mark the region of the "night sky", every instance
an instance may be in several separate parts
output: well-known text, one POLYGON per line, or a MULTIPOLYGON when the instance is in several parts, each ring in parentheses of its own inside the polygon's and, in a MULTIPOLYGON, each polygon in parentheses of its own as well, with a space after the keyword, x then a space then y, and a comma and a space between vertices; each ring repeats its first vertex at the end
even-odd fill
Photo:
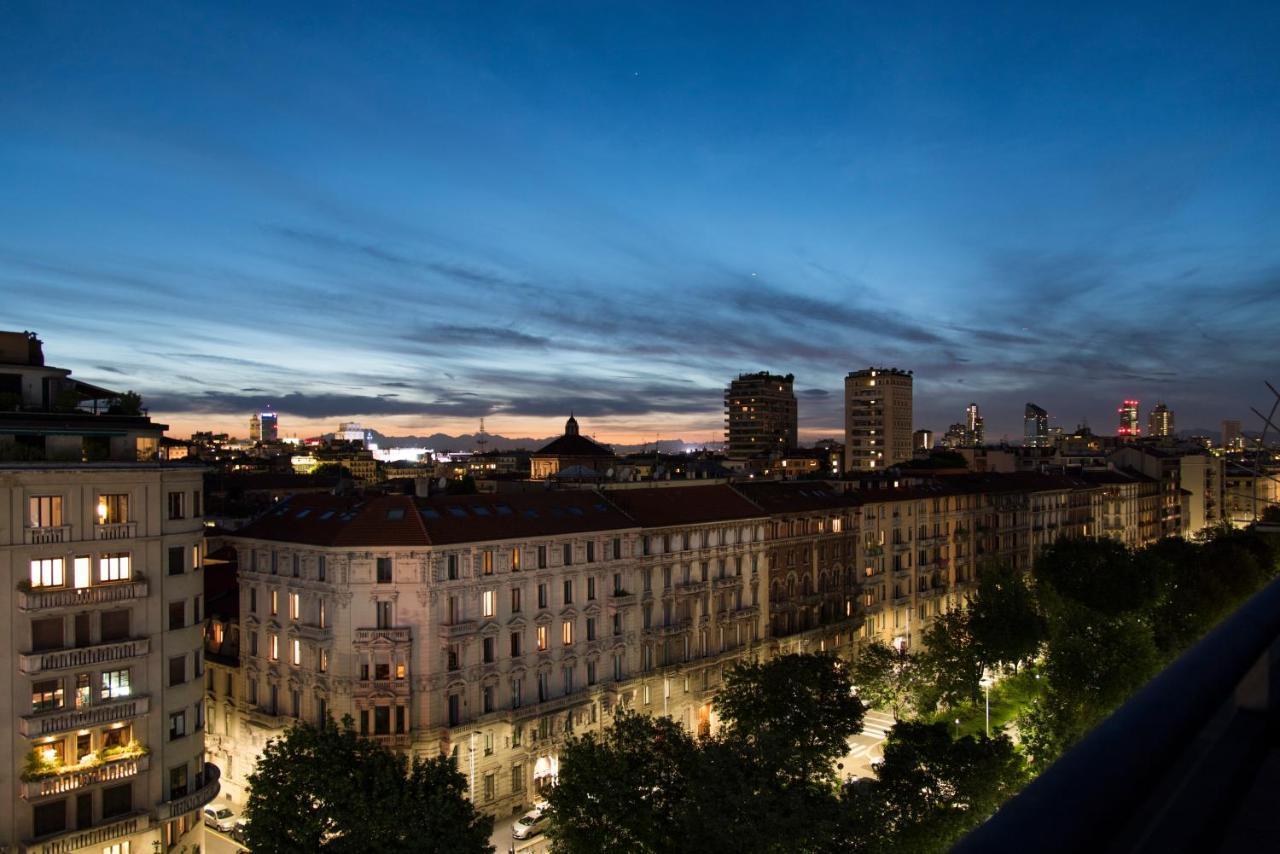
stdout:
POLYGON ((942 430, 976 400, 987 415, 989 438, 1020 435, 1023 403, 1035 400, 1069 430, 1084 416, 1100 432, 1113 432, 1120 398, 1168 402, 1181 428, 1212 428, 1270 397, 1261 382, 1280 380, 1280 4, 1057 5, 644 3, 264 4, 0 2, 0 328, 38 330, 50 362, 113 388, 135 388, 178 435, 206 427, 246 434, 249 411, 272 403, 285 434, 310 435, 352 418, 389 433, 472 432, 483 415, 489 431, 512 436, 557 434, 570 408, 602 440, 721 438, 723 385, 739 371, 795 373, 803 440, 840 435, 843 374, 873 364, 916 371, 916 426, 942 430))

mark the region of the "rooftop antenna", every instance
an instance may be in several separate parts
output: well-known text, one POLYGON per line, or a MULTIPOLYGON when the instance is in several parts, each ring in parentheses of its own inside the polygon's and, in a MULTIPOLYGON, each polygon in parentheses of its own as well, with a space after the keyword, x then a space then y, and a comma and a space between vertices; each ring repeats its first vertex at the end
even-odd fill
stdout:
POLYGON ((480 419, 479 431, 477 435, 476 443, 479 448, 479 453, 483 455, 485 452, 488 441, 485 432, 484 418, 483 415, 480 419))

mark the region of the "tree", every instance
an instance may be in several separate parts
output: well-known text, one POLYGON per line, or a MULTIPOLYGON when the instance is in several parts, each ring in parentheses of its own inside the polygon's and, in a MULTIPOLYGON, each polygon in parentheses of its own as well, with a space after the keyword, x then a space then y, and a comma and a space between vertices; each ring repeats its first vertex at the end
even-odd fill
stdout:
POLYGON ((1146 573, 1123 544, 1110 539, 1089 539, 1063 538, 1048 546, 1036 560, 1033 571, 1041 604, 1049 611, 1059 609, 1064 603, 1075 603, 1111 616, 1151 606, 1157 592, 1156 579, 1146 573))
POLYGON ((970 630, 968 612, 956 608, 935 618, 923 635, 924 652, 919 655, 919 677, 916 682, 916 706, 922 711, 935 709, 938 705, 953 707, 977 697, 983 672, 983 662, 970 630))
POLYGON ((141 415, 143 411, 143 401, 141 395, 131 390, 112 399, 107 410, 108 414, 116 415, 137 416, 141 415))
POLYGON ((561 752, 559 780, 548 796, 550 807, 549 835, 555 851, 571 854, 605 851, 665 852, 679 850, 684 831, 692 826, 691 815, 697 811, 693 801, 697 791, 692 784, 699 760, 698 748, 692 737, 671 720, 622 711, 608 729, 571 740, 561 752))
POLYGON ((259 854, 302 854, 309 851, 342 854, 374 850, 388 852, 486 852, 493 819, 478 813, 464 796, 465 780, 447 759, 415 760, 411 767, 408 760, 355 733, 349 716, 340 729, 331 719, 318 728, 301 722, 290 727, 283 736, 269 742, 249 779, 250 793, 246 806, 246 845, 259 854))
POLYGON ((834 763, 848 752, 848 738, 861 731, 865 708, 855 694, 848 674, 831 655, 791 654, 776 657, 764 663, 742 663, 731 670, 713 703, 722 720, 724 739, 741 741, 755 751, 757 760, 785 780, 835 780, 834 763))
POLYGON ((857 659, 850 667, 850 677, 856 688, 858 696, 869 706, 889 709, 895 718, 899 716, 915 691, 918 677, 918 663, 915 656, 904 648, 900 650, 889 646, 878 640, 873 640, 862 648, 857 659))
POLYGON ((314 476, 337 477, 341 479, 353 479, 352 471, 346 466, 338 462, 326 462, 318 465, 310 472, 314 476))
POLYGON ((1003 664, 1017 665, 1034 657, 1044 637, 1046 624, 1038 609, 1035 598, 1022 572, 1003 562, 991 562, 980 568, 977 591, 968 608, 968 627, 983 663, 990 665, 1003 664))
POLYGON ((847 786, 844 799, 848 812, 847 848, 895 852, 946 851, 965 833, 988 817, 1027 780, 1025 766, 1010 740, 1003 735, 992 738, 970 736, 953 740, 946 723, 899 722, 888 737, 876 781, 847 786))

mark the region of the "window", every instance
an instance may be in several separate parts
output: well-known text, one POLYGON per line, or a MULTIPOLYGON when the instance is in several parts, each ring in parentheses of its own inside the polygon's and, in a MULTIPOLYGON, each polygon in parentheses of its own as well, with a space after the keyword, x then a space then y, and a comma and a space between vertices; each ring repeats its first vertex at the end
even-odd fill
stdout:
POLYGON ((103 642, 119 641, 128 639, 130 635, 130 612, 127 608, 103 612, 100 619, 100 635, 103 642))
MULTIPOLYGON (((481 690, 481 701, 482 713, 488 714, 495 710, 495 688, 491 685, 484 685, 481 690)), ((492 748, 489 745, 485 755, 491 755, 492 748)), ((492 738, 487 736, 487 740, 492 738)))
POLYGON ((275 575, 278 573, 278 555, 274 550, 270 554, 270 574, 275 575))
POLYGON ((317 577, 319 581, 326 581, 326 575, 327 571, 326 564, 326 558, 323 554, 317 557, 317 577))
POLYGON ((269 592, 269 612, 271 616, 277 616, 279 611, 278 604, 278 600, 279 594, 277 590, 274 589, 269 592))
POLYGON ((50 803, 40 805, 33 807, 33 831, 36 836, 41 836, 65 830, 67 826, 67 799, 63 798, 50 803))
POLYGON ((446 559, 447 569, 447 580, 456 580, 459 578, 458 563, 458 556, 454 554, 449 554, 446 559))
POLYGON ((259 655, 259 648, 258 633, 255 631, 249 633, 248 640, 249 638, 249 647, 250 655, 255 657, 259 655))
POLYGON ((292 562, 291 571, 292 577, 296 578, 300 577, 300 556, 296 553, 292 555, 291 564, 292 562))
POLYGON ((522 643, 521 644, 522 634, 519 632, 512 632, 510 635, 510 653, 511 657, 516 658, 520 657, 522 653, 521 649, 522 643))
POLYGON ((572 565, 573 561, 572 545, 567 543, 562 546, 562 561, 563 565, 568 566, 572 565))
POLYGON ((32 588, 49 587, 62 587, 65 583, 64 559, 60 558, 50 558, 46 559, 38 559, 30 561, 30 580, 32 588))
POLYGON ((488 576, 493 574, 494 554, 492 550, 486 550, 482 552, 482 571, 483 575, 488 576))
POLYGON ((29 525, 34 528, 57 527, 62 525, 62 496, 34 496, 29 498, 29 525))
POLYGON ((186 655, 182 655, 169 658, 169 675, 168 684, 170 687, 186 683, 186 655))
POLYGON ((177 546, 168 548, 168 574, 172 576, 184 574, 185 569, 184 554, 185 550, 182 546, 177 546))
POLYGON ((301 691, 293 690, 290 695, 291 707, 291 716, 297 719, 301 719, 301 691))
POLYGON ((377 583, 392 583, 392 559, 388 557, 377 558, 376 567, 376 579, 377 583))
POLYGON ((622 680, 623 676, 623 661, 622 654, 618 653, 613 656, 613 678, 616 682, 622 680))
POLYGON ((170 492, 168 495, 168 518, 171 520, 176 520, 184 518, 185 514, 185 494, 182 492, 170 492))
POLYGON ((447 705, 448 711, 448 722, 450 727, 458 726, 461 722, 462 718, 461 713, 461 695, 456 693, 451 693, 448 697, 448 701, 447 705))
POLYGON ((292 665, 296 667, 301 665, 301 645, 300 640, 294 638, 291 642, 291 659, 292 665))
POLYGON ((492 590, 487 590, 482 592, 482 616, 491 618, 495 616, 496 606, 496 591, 492 590))
POLYGON ((593 660, 589 660, 586 665, 587 679, 587 685, 595 685, 597 680, 596 669, 596 662, 593 660))
POLYGON ((511 590, 511 609, 512 613, 519 613, 521 610, 521 588, 517 587, 513 587, 511 590))
POLYGON ((32 704, 33 712, 38 713, 64 708, 65 701, 63 685, 61 680, 50 680, 33 683, 32 690, 32 704))
POLYGON ((318 650, 318 660, 317 667, 319 672, 323 673, 328 672, 328 654, 326 649, 322 648, 318 650))
POLYGON ((595 617, 588 617, 586 620, 586 639, 588 642, 596 640, 595 617))
POLYGON ((596 599, 596 578, 592 576, 586 579, 587 589, 586 597, 589 602, 596 599))
POLYGON ((101 677, 100 696, 102 700, 111 700, 130 696, 131 692, 130 683, 130 671, 126 669, 117 670, 104 672, 101 677))
MULTIPOLYGON (((537 674, 538 688, 538 696, 539 702, 544 702, 550 698, 549 685, 549 674, 545 672, 541 672, 537 674)), ((543 718, 543 724, 547 720, 543 718)))
POLYGON ((521 551, 518 547, 513 549, 511 555, 511 568, 513 572, 520 571, 521 567, 521 551))
MULTIPOLYGON (((511 704, 513 709, 518 708, 522 705, 522 679, 516 678, 511 681, 511 704)), ((518 741, 521 729, 517 727, 514 732, 513 741, 513 746, 519 746, 518 741)))
POLYGON ((104 819, 129 813, 133 810, 132 783, 128 783, 121 785, 102 789, 102 811, 104 819))
POLYGON ((539 651, 544 651, 548 649, 548 633, 547 626, 543 625, 537 626, 537 647, 539 651))
MULTIPOLYGON (((572 667, 567 666, 562 669, 562 676, 563 692, 566 696, 574 691, 574 672, 572 667)), ((573 717, 570 714, 569 718, 573 717)))
POLYGON ((192 606, 193 624, 198 624, 202 621, 201 608, 201 595, 197 595, 193 597, 192 606))
POLYGON ((622 595, 624 591, 622 580, 622 573, 614 573, 613 578, 613 591, 614 595, 622 595))
POLYGON ((544 609, 548 607, 548 585, 545 583, 540 583, 537 588, 538 606, 540 609, 544 609))
POLYGON ((169 602, 169 617, 168 626, 169 630, 175 630, 184 628, 185 622, 186 605, 185 601, 169 602))
POLYGON ((484 774, 484 799, 487 801, 493 800, 496 795, 496 788, 495 775, 491 773, 484 774))
POLYGON ((574 622, 571 620, 564 620, 562 623, 562 639, 563 645, 568 646, 573 644, 573 638, 574 622))
POLYGON ((273 633, 268 635, 269 639, 269 656, 270 660, 275 661, 279 659, 279 638, 277 634, 273 633))
MULTIPOLYGON (((523 792, 525 783, 522 763, 514 763, 511 769, 511 791, 518 794, 523 792)), ((518 746, 518 742, 513 734, 513 746, 518 746)))
POLYGON ((130 555, 126 553, 106 554, 99 558, 99 582, 112 582, 128 580, 131 576, 130 555))
POLYGON ((289 613, 290 619, 296 621, 300 619, 300 594, 296 593, 289 593, 289 613))
POLYGON ((169 782, 171 799, 181 797, 187 794, 188 788, 188 768, 185 763, 170 769, 170 778, 169 782))
POLYGON ((187 732, 185 711, 170 714, 169 719, 169 740, 175 740, 185 736, 187 732))
POLYGON ((588 541, 586 544, 586 559, 588 563, 595 562, 596 558, 595 541, 588 541))
POLYGON ((618 636, 622 634, 622 615, 619 613, 615 613, 612 617, 612 632, 614 636, 618 636))
POLYGON ((256 588, 249 588, 249 611, 256 614, 257 610, 257 592, 256 588))
POLYGON ((573 602, 573 580, 565 580, 563 583, 563 604, 567 605, 573 602))
POLYGON ((192 492, 192 517, 198 517, 202 515, 201 498, 201 493, 198 489, 192 492))
POLYGON ((392 602, 388 601, 380 601, 375 603, 376 611, 376 624, 377 628, 391 628, 393 625, 392 602))
POLYGON ((538 569, 543 569, 547 568, 547 548, 544 544, 537 547, 537 553, 538 569))
POLYGON ((614 538, 612 541, 612 558, 615 560, 621 559, 622 555, 622 543, 621 538, 614 538))
POLYGON ((99 496, 96 512, 99 524, 120 524, 128 522, 128 494, 107 494, 99 496))
POLYGON ((319 627, 323 628, 327 627, 327 611, 326 600, 322 597, 318 599, 318 623, 319 627))
POLYGON ((446 649, 446 669, 450 672, 460 670, 460 646, 456 645, 449 645, 446 649))
POLYGON ((496 654, 495 650, 496 644, 496 637, 486 637, 482 639, 482 645, 483 663, 489 664, 495 661, 496 654))

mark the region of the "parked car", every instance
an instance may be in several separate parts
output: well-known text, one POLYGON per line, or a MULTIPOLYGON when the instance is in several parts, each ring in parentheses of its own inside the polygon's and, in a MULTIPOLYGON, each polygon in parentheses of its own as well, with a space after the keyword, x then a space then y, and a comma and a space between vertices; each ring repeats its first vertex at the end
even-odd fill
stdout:
POLYGON ((241 823, 233 811, 229 807, 210 804, 203 809, 204 824, 224 833, 231 833, 237 830, 241 823))
POLYGON ((541 826, 545 823, 547 806, 547 802, 539 802, 514 823, 512 833, 513 837, 517 839, 526 839, 541 832, 541 826))

